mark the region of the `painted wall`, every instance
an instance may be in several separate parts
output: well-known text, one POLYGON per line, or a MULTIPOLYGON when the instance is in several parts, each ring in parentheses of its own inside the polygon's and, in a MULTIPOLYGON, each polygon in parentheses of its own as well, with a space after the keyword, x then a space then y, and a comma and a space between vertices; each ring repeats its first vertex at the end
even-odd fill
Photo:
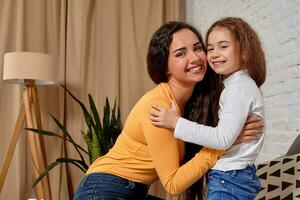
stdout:
POLYGON ((261 40, 266 55, 267 65, 267 79, 262 88, 265 100, 266 122, 266 136, 262 151, 257 161, 257 163, 277 157, 285 154, 293 141, 300 131, 300 33, 300 1, 296 0, 195 0, 186 0, 186 21, 196 26, 201 32, 204 38, 209 26, 218 19, 227 16, 231 16, 240 17, 246 20, 257 32, 261 40))

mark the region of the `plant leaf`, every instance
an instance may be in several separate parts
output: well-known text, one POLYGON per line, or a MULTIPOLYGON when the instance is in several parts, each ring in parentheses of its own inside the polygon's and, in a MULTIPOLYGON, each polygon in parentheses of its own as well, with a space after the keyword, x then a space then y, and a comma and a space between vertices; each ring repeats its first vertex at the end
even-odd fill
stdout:
POLYGON ((64 158, 60 158, 56 159, 57 162, 64 163, 70 163, 78 167, 84 172, 86 172, 88 168, 88 166, 84 161, 76 159, 72 159, 63 157, 64 158))
POLYGON ((90 164, 92 159, 91 157, 92 157, 91 153, 92 149, 92 138, 90 138, 87 134, 82 131, 81 130, 82 134, 82 135, 84 139, 88 149, 89 155, 90 164))
POLYGON ((91 109, 95 124, 96 124, 96 128, 95 130, 99 129, 103 128, 102 127, 98 111, 97 110, 96 106, 93 99, 91 95, 89 93, 88 97, 89 96, 90 109, 91 109))
POLYGON ((64 85, 60 84, 68 93, 80 106, 82 110, 84 117, 85 120, 88 127, 92 126, 92 125, 96 126, 95 125, 93 121, 92 118, 89 113, 84 104, 69 91, 64 85))
POLYGON ((83 156, 79 150, 78 146, 77 148, 78 145, 73 139, 64 126, 51 114, 50 114, 52 118, 55 122, 58 127, 63 131, 64 135, 66 135, 66 137, 70 139, 70 141, 73 145, 78 153, 82 161, 85 162, 83 156))
MULTIPOLYGON (((63 140, 65 140, 72 143, 70 139, 66 137, 64 137, 60 135, 53 132, 40 129, 28 128, 24 128, 25 130, 35 132, 35 133, 47 136, 57 137, 63 140)), ((88 153, 89 152, 84 149, 79 145, 75 143, 76 146, 85 153, 88 154, 88 153)))
POLYGON ((80 160, 71 159, 67 158, 58 158, 58 159, 49 165, 47 167, 45 171, 36 179, 35 180, 32 184, 32 188, 34 188, 47 174, 48 176, 49 171, 59 164, 64 163, 69 163, 73 164, 78 167, 84 172, 86 172, 88 168, 88 166, 80 160))
POLYGON ((102 125, 103 123, 103 128, 104 130, 108 127, 110 123, 109 124, 110 118, 110 106, 109 101, 107 96, 106 99, 106 100, 104 108, 103 117, 103 121, 102 125))
POLYGON ((91 145, 91 149, 90 153, 91 157, 90 163, 91 163, 95 160, 100 156, 102 155, 102 151, 99 143, 98 137, 94 128, 92 127, 91 131, 92 133, 93 138, 92 141, 91 145))

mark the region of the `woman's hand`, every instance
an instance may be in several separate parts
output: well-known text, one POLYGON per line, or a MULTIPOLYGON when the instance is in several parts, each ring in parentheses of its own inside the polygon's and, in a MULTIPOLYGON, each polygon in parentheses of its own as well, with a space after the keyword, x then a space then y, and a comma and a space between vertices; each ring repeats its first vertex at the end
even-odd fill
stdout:
POLYGON ((259 139, 263 133, 264 125, 263 119, 255 115, 251 116, 249 116, 240 134, 235 141, 234 144, 239 144, 243 142, 247 142, 259 139))

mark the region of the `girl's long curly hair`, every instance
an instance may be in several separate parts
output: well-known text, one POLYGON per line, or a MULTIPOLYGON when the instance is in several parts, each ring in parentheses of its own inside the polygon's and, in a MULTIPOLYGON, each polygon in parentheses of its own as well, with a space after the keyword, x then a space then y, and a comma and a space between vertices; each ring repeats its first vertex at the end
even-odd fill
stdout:
MULTIPOLYGON (((209 66, 203 80, 197 84, 195 88, 192 96, 186 105, 185 112, 185 117, 190 120, 202 124, 210 126, 216 126, 218 122, 219 99, 223 86, 221 76, 217 75, 209 66)), ((193 200, 197 199, 199 200, 203 199, 204 191, 203 185, 204 181, 204 177, 202 177, 185 192, 184 199, 193 200)), ((201 150, 201 146, 190 143, 185 143, 185 155, 184 162, 189 161, 197 153, 201 150)))

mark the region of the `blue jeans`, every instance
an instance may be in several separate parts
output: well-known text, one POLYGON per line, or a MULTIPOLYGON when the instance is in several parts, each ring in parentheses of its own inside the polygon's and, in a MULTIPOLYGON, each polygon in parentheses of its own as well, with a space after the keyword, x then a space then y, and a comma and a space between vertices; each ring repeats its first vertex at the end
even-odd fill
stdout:
POLYGON ((142 200, 146 198, 148 190, 148 186, 144 184, 128 180, 114 175, 102 173, 93 173, 86 176, 80 183, 76 191, 74 196, 74 200, 142 200))
POLYGON ((208 200, 253 200, 261 189, 261 185, 259 179, 256 175, 256 169, 254 165, 250 165, 244 169, 227 171, 225 172, 217 170, 211 170, 208 174, 208 200))

